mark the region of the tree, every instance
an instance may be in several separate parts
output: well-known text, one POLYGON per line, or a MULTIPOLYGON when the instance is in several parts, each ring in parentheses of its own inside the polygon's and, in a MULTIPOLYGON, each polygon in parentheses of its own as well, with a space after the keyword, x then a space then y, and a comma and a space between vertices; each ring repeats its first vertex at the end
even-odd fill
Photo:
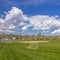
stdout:
POLYGON ((37 36, 41 36, 41 33, 38 33, 37 36))

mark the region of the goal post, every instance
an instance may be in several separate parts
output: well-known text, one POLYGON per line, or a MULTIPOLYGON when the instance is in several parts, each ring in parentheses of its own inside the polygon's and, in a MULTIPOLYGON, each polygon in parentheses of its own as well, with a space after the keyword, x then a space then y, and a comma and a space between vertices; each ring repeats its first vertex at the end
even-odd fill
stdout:
POLYGON ((37 43, 29 43, 29 46, 26 48, 33 49, 38 49, 39 44, 37 43))

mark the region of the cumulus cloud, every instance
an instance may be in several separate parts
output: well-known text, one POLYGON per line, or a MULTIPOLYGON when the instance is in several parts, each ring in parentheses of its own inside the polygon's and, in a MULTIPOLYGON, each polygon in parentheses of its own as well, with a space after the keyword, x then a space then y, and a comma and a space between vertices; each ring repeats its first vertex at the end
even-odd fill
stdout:
POLYGON ((0 23, 4 23, 4 21, 1 17, 0 19, 0 23))
POLYGON ((22 10, 15 7, 11 7, 13 8, 9 11, 4 13, 6 14, 5 19, 1 18, 0 19, 0 29, 5 30, 6 31, 10 29, 11 30, 16 30, 17 28, 17 27, 25 25, 26 23, 23 22, 25 21, 29 18, 25 15, 24 15, 22 10))
POLYGON ((58 29, 53 31, 52 34, 60 34, 60 28, 58 29))
POLYGON ((56 18, 56 16, 52 16, 42 15, 36 15, 38 16, 33 16, 28 19, 30 19, 30 23, 33 27, 33 30, 51 30, 57 28, 59 28, 60 27, 60 23, 59 19, 56 18))
POLYGON ((5 33, 7 32, 8 33, 8 32, 10 33, 15 31, 25 31, 30 29, 32 31, 36 30, 37 31, 47 32, 48 33, 49 32, 51 34, 59 33, 60 32, 60 19, 59 16, 49 16, 49 15, 35 15, 35 16, 29 16, 29 17, 27 15, 25 15, 22 10, 16 7, 12 7, 12 9, 9 11, 8 12, 5 12, 6 15, 4 19, 3 18, 0 18, 0 32, 5 32, 5 33), (47 31, 49 31, 47 32, 47 31))

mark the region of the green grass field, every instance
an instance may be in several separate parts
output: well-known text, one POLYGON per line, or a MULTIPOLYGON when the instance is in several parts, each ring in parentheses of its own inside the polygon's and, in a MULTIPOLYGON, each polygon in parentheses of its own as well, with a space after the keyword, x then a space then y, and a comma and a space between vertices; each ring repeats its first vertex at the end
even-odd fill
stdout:
POLYGON ((17 42, 13 43, 8 43, 10 44, 6 43, 0 43, 0 60, 60 60, 60 40, 52 40, 54 41, 50 41, 47 43, 39 43, 38 45, 38 49, 31 49, 25 48, 29 46, 28 42, 27 44, 21 43, 15 43, 17 42))

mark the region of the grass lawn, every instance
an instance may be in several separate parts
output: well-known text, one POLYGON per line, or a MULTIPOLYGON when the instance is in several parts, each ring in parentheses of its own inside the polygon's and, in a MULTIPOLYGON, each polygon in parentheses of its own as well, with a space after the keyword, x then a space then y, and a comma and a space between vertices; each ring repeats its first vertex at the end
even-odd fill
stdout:
POLYGON ((46 43, 39 43, 38 45, 38 49, 33 49, 25 48, 29 46, 29 43, 25 44, 27 43, 15 43, 17 42, 13 43, 0 43, 0 60, 60 60, 60 40, 52 40, 54 41, 50 41, 46 43))

